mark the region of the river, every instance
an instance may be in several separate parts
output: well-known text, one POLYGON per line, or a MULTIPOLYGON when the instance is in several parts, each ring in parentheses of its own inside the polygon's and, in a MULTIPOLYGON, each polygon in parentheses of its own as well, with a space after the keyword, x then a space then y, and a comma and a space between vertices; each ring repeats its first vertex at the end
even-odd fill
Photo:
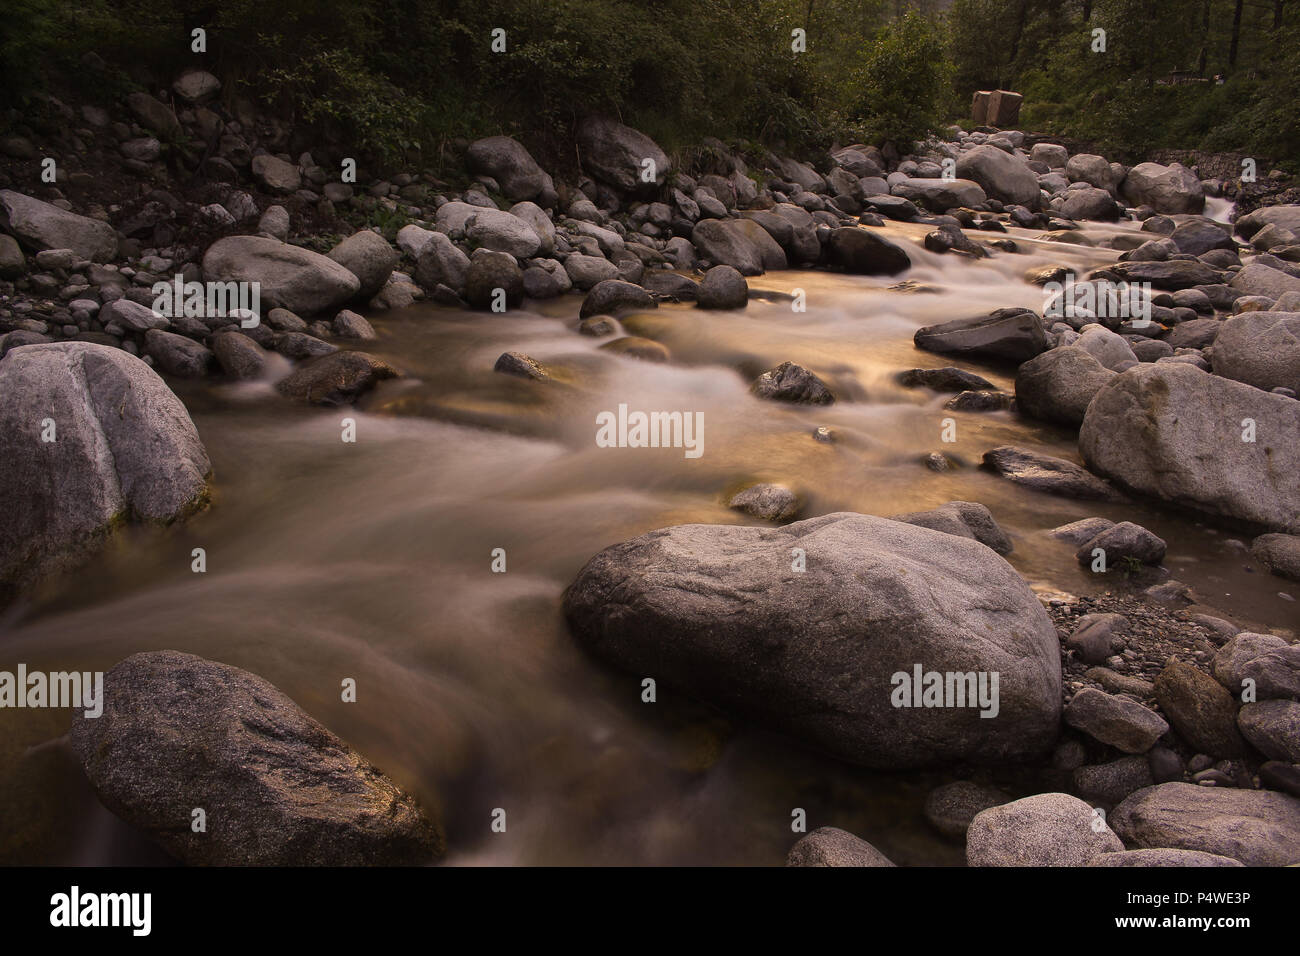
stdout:
MULTIPOLYGON (((366 347, 406 371, 351 409, 324 410, 288 403, 266 384, 178 384, 214 465, 214 506, 181 529, 128 532, 93 562, 8 613, 0 633, 5 668, 102 670, 135 651, 175 647, 262 674, 445 818, 452 864, 777 864, 793 842, 791 813, 804 808, 810 826, 838 825, 868 840, 899 864, 961 864, 962 849, 933 835, 918 810, 928 788, 952 775, 863 771, 835 763, 661 690, 658 704, 641 704, 639 679, 609 672, 576 649, 559 615, 559 595, 585 561, 603 547, 651 529, 684 522, 757 522, 726 507, 730 495, 751 481, 783 481, 801 493, 806 516, 846 510, 888 515, 959 499, 985 503, 1015 543, 1010 561, 1043 596, 1104 590, 1046 530, 1091 514, 1136 521, 1168 540, 1167 569, 1209 603, 1251 628, 1295 628, 1299 615, 1282 579, 1248 571, 1242 538, 1183 513, 1142 503, 1098 504, 1031 492, 977 468, 983 451, 1009 442, 1078 461, 1073 433, 1003 413, 947 412, 945 396, 896 384, 899 369, 960 365, 1011 391, 1013 371, 919 352, 911 341, 917 327, 1009 306, 1044 307, 1044 291, 1023 278, 1031 267, 1062 263, 1079 272, 1114 259, 1115 251, 1041 241, 1042 234, 1010 229, 1022 252, 979 261, 922 250, 924 227, 891 223, 885 232, 908 248, 914 268, 888 279, 791 270, 751 279, 752 289, 806 294, 805 313, 779 295, 727 314, 669 304, 624 324, 671 349, 670 364, 642 362, 598 350, 606 340, 576 334, 577 295, 500 316, 425 305, 370 316, 380 338, 366 347), (688 459, 680 448, 599 448, 595 416, 622 403, 632 409, 704 412, 704 454, 688 459), (843 397, 833 407, 791 407, 750 397, 751 377, 788 359, 813 369, 843 397), (555 381, 537 383, 495 374, 492 363, 504 350, 524 351, 555 371, 555 381), (946 472, 929 471, 920 459, 938 450, 966 464, 946 472), (341 681, 357 680, 357 703, 340 700, 341 681), (489 829, 496 808, 507 810, 507 833, 489 829), (207 572, 191 571, 193 548, 205 549, 207 572), (956 442, 941 442, 943 420, 956 420, 956 442), (348 417, 356 420, 356 442, 340 439, 348 417), (833 444, 813 440, 823 424, 836 433, 833 444), (491 570, 497 548, 505 550, 506 572, 491 570)), ((8 711, 0 717, 0 858, 55 863, 162 863, 162 855, 98 805, 59 737, 68 712, 8 711)), ((1088 225, 1099 239, 1137 224, 1088 225)))

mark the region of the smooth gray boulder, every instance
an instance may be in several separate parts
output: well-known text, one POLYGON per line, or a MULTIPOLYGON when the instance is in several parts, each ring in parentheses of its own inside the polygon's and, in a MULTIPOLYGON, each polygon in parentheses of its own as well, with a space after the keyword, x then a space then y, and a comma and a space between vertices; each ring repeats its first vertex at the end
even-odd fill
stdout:
POLYGON ((1230 289, 1243 296, 1262 296, 1276 300, 1289 293, 1300 292, 1300 279, 1283 271, 1257 261, 1251 261, 1234 275, 1228 283, 1230 289))
POLYGON ((744 275, 758 275, 770 270, 786 269, 788 262, 785 252, 767 230, 753 220, 745 219, 732 220, 708 219, 699 222, 692 228, 691 241, 699 255, 715 264, 730 265, 744 275))
POLYGON ((1105 367, 1089 352, 1076 344, 1046 351, 1024 363, 1018 368, 1015 381, 1016 406, 1018 411, 1031 417, 1075 427, 1081 425, 1089 403, 1116 373, 1105 367))
POLYGON ((1060 713, 1060 662, 1055 630, 1038 600, 1006 561, 976 541, 882 518, 840 512, 779 527, 689 525, 659 530, 606 549, 589 561, 563 596, 564 613, 578 642, 599 659, 631 673, 648 676, 726 709, 744 713, 834 756, 876 768, 941 765, 951 760, 994 763, 1042 756, 1055 742, 1060 713), (916 706, 906 687, 918 667, 926 674, 999 674, 998 716, 981 717, 980 706, 916 706), (802 549, 807 569, 796 571, 791 549, 802 549))
POLYGON ((1300 236, 1300 204, 1261 207, 1238 218, 1234 224, 1235 231, 1244 237, 1251 238, 1260 230, 1269 225, 1275 225, 1300 236))
POLYGON ((203 257, 203 272, 207 281, 260 283, 261 304, 265 308, 281 307, 300 315, 310 315, 336 309, 351 300, 360 290, 361 282, 349 269, 326 256, 270 238, 257 236, 233 236, 221 239, 211 245, 203 257))
POLYGON ((795 843, 789 852, 786 865, 801 867, 894 867, 893 863, 871 844, 843 830, 832 827, 822 827, 808 834, 795 843))
POLYGON ((895 184, 890 190, 891 195, 905 198, 934 212, 945 212, 949 209, 983 204, 987 198, 985 191, 978 183, 970 179, 912 178, 895 184))
POLYGON ((9 190, 0 190, 0 227, 14 235, 22 245, 34 252, 49 249, 71 249, 81 258, 105 263, 115 258, 118 246, 117 233, 109 223, 75 214, 28 196, 9 190))
POLYGON ((597 283, 587 294, 580 309, 580 317, 585 318, 595 315, 616 315, 621 312, 646 310, 657 308, 657 302, 645 289, 633 283, 617 279, 608 279, 597 283))
POLYGON ((1239 697, 1246 688, 1245 681, 1252 681, 1256 699, 1288 698, 1300 699, 1300 645, 1289 645, 1286 640, 1276 635, 1241 632, 1228 641, 1217 653, 1213 662, 1213 677, 1235 697, 1239 697))
POLYGON ((1300 313, 1264 311, 1250 311, 1234 316, 1223 322, 1214 341, 1212 365, 1215 374, 1254 386, 1266 391, 1282 386, 1300 394, 1300 313))
POLYGON ((1108 744, 1130 754, 1142 754, 1149 750, 1169 729, 1169 725, 1161 716, 1134 700, 1086 687, 1077 693, 1064 710, 1064 722, 1103 743, 1108 744))
POLYGON ((467 158, 471 171, 489 176, 497 181, 503 194, 512 201, 533 200, 554 187, 551 177, 543 171, 525 147, 515 139, 507 136, 494 136, 475 141, 468 147, 467 158))
POLYGON ((985 144, 976 147, 962 154, 956 164, 956 174, 959 179, 971 180, 979 185, 988 196, 1006 203, 1015 203, 1035 210, 1040 204, 1040 189, 1036 175, 1030 170, 1023 160, 992 145, 985 144))
POLYGON ((699 284, 697 292, 698 305, 700 308, 725 310, 743 308, 748 304, 748 285, 739 271, 729 265, 717 265, 710 269, 699 284))
POLYGON ((98 719, 75 713, 69 740, 101 802, 115 814, 147 834, 177 859, 190 865, 265 866, 418 865, 433 862, 444 850, 442 834, 413 798, 269 682, 244 670, 174 650, 140 653, 124 659, 104 675, 104 711, 98 719), (204 809, 207 831, 194 833, 190 825, 193 808, 204 809))
POLYGON ((626 192, 636 192, 653 190, 663 185, 672 167, 669 158, 649 136, 606 117, 590 115, 578 125, 576 136, 580 160, 584 169, 597 179, 626 192), (653 174, 647 181, 641 178, 651 170, 653 174), (646 160, 651 160, 651 165, 647 167, 646 160))
POLYGON ((1300 765, 1300 701, 1276 699, 1244 704, 1238 713, 1238 727, 1245 739, 1258 751, 1271 759, 1300 765))
POLYGON ((543 242, 536 232, 524 219, 502 210, 481 208, 476 208, 474 214, 467 218, 464 225, 466 237, 479 247, 511 255, 518 259, 526 259, 538 254, 543 242))
POLYGON ((144 336, 144 350, 155 362, 158 368, 169 375, 181 378, 202 378, 214 364, 214 354, 201 343, 187 337, 158 329, 149 329, 144 336))
POLYGON ((1181 782, 1169 782, 1140 790, 1124 800, 1111 815, 1111 825, 1130 848, 1170 848, 1201 851, 1238 860, 1249 866, 1286 866, 1300 861, 1300 799, 1271 791, 1199 786, 1181 782))
POLYGON ((432 232, 425 236, 408 236, 409 240, 414 242, 416 265, 414 278, 421 287, 431 290, 442 284, 458 292, 465 290, 471 259, 442 232, 432 232))
POLYGON ((164 524, 187 517, 207 504, 210 461, 184 405, 149 366, 124 351, 98 344, 70 342, 30 345, 10 350, 0 362, 0 441, 0 502, 0 584, 20 589, 48 574, 74 565, 127 520, 164 524))
POLYGON ((1099 854, 1123 850, 1124 844, 1088 803, 1065 793, 1042 793, 985 810, 975 816, 968 829, 966 853, 968 866, 1082 866, 1099 854))
POLYGON ((1273 530, 1300 534, 1300 441, 1300 402, 1205 372, 1186 364, 1161 362, 1136 366, 1113 378, 1091 401, 1080 430, 1079 451, 1090 469, 1134 490, 1215 514, 1252 522, 1273 530), (1254 441, 1242 441, 1247 418, 1255 423, 1254 441))
POLYGON ((1201 181, 1188 169, 1177 162, 1168 166, 1147 162, 1135 166, 1128 172, 1120 186, 1120 191, 1130 206, 1148 205, 1160 214, 1200 214, 1205 208, 1205 196, 1201 181))
POLYGON ((361 284, 355 299, 366 302, 377 295, 387 282, 398 262, 400 257, 384 237, 368 229, 363 229, 344 239, 328 252, 328 258, 342 265, 355 276, 361 284))
POLYGON ((860 227, 850 226, 833 229, 828 243, 828 258, 831 263, 853 274, 870 275, 894 275, 911 267, 911 259, 901 247, 870 230, 860 227))

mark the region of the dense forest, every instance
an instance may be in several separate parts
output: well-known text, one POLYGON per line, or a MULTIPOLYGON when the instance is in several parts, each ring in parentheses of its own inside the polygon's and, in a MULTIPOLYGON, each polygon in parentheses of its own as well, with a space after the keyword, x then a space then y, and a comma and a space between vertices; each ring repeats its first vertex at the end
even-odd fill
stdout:
POLYGON ((1300 149, 1295 106, 1300 87, 1300 5, 1293 0, 910 0, 537 0, 280 0, 271 18, 256 0, 152 2, 142 0, 11 0, 0 24, 0 69, 11 118, 40 91, 67 84, 108 99, 190 63, 243 79, 232 92, 273 104, 388 157, 434 153, 449 139, 515 131, 557 155, 576 117, 595 110, 614 112, 674 149, 710 136, 799 150, 859 139, 904 141, 968 116, 972 91, 1008 87, 1026 95, 1021 126, 1133 157, 1154 148, 1242 149, 1285 167, 1300 149), (205 29, 204 52, 192 51, 192 29, 205 29), (135 63, 131 76, 104 64, 135 63))

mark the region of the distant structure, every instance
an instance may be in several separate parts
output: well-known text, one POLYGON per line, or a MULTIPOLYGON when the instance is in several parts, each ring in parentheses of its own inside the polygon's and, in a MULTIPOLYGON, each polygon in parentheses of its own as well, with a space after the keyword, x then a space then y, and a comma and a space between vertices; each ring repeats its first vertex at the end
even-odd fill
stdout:
POLYGON ((992 126, 1004 129, 1017 127, 1019 120, 1019 112, 1023 97, 1020 93, 1004 90, 978 91, 973 95, 972 106, 972 120, 975 126, 992 126))

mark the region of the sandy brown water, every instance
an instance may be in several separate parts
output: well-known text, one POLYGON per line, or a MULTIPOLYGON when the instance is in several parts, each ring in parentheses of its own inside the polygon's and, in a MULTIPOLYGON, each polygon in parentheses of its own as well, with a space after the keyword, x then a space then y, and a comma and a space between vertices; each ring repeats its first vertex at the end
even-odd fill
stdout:
MULTIPOLYGON (((962 851, 931 834, 919 813, 926 789, 951 775, 874 773, 846 767, 662 690, 657 705, 641 704, 639 678, 608 672, 576 649, 559 614, 560 593, 587 559, 605 546, 652 529, 685 522, 753 522, 726 506, 731 493, 754 480, 787 482, 803 496, 806 516, 845 510, 888 515, 960 499, 985 503, 1016 544, 1009 561, 1042 593, 1088 593, 1109 587, 1076 565, 1072 549, 1044 533, 1062 523, 1097 514, 1142 524, 1168 540, 1168 571, 1245 626, 1282 631, 1300 626, 1293 584, 1246 569, 1242 537, 1185 513, 1142 502, 1101 504, 1037 494, 976 468, 984 451, 1011 442, 1078 461, 1073 434, 1010 414, 944 411, 945 395, 899 387, 893 378, 902 368, 960 365, 1010 390, 1013 371, 916 351, 911 335, 920 326, 1014 305, 1043 308, 1043 291, 1022 279, 1031 266, 1062 262, 1080 271, 1115 258, 1111 251, 1042 242, 1013 229, 1025 252, 978 262, 923 251, 920 227, 890 226, 916 263, 907 274, 886 279, 792 271, 751 279, 753 289, 806 293, 806 313, 777 297, 728 314, 671 305, 625 320, 626 327, 671 349, 670 365, 649 364, 598 350, 603 341, 576 334, 577 295, 497 316, 424 305, 371 317, 380 339, 366 347, 407 371, 352 409, 320 409, 286 403, 267 385, 178 385, 214 463, 214 506, 181 529, 129 532, 75 575, 54 582, 0 622, 0 668, 104 670, 133 651, 176 647, 262 674, 445 817, 453 864, 777 864, 793 842, 791 811, 805 808, 810 826, 839 825, 869 840, 901 864, 959 864, 962 851), (704 412, 704 454, 691 460, 679 449, 598 448, 595 416, 622 403, 633 409, 704 412), (843 397, 830 408, 791 407, 759 401, 747 393, 751 376, 788 359, 812 368, 843 397), (538 384, 495 374, 492 363, 503 350, 524 351, 554 370, 556 381, 538 384), (936 474, 919 460, 937 450, 968 466, 936 474), (340 701, 340 681, 357 680, 358 702, 340 701), (507 810, 506 834, 488 828, 495 808, 507 810), (195 547, 206 549, 207 573, 189 569, 195 547), (341 442, 342 419, 356 421, 357 442, 341 442), (939 440, 946 418, 956 419, 956 443, 939 440), (811 437, 821 424, 836 431, 833 445, 811 437), (497 548, 506 550, 506 573, 490 570, 497 548), (928 292, 890 289, 904 279, 928 292)), ((65 750, 49 742, 67 730, 68 711, 0 711, 0 859, 48 862, 162 862, 161 856, 99 806, 65 750)), ((1128 227, 1092 227, 1093 236, 1128 227)))

